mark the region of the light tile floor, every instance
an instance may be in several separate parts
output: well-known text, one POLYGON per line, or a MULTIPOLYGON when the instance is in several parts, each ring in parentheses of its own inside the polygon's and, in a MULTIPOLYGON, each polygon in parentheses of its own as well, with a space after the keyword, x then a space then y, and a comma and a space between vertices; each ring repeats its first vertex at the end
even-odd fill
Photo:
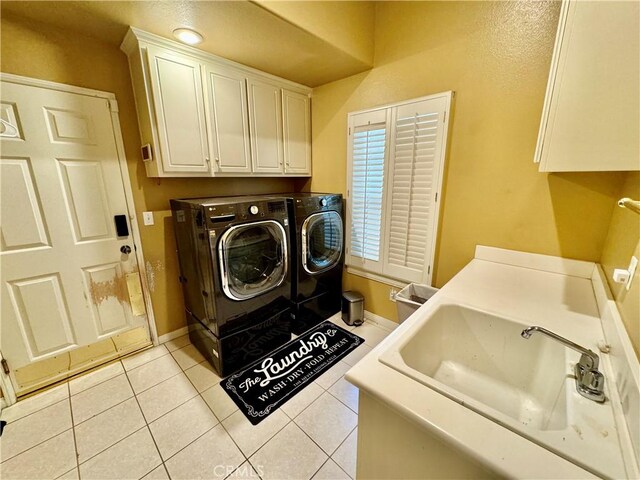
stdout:
POLYGON ((0 441, 0 472, 2 479, 206 479, 213 478, 278 480, 285 479, 346 479, 355 478, 358 399, 358 390, 344 379, 344 373, 388 335, 388 331, 370 322, 356 328, 347 326, 336 316, 330 320, 364 338, 366 343, 342 360, 257 426, 252 426, 219 385, 221 379, 184 336, 113 363, 39 394, 2 411, 2 419, 8 422, 0 441))

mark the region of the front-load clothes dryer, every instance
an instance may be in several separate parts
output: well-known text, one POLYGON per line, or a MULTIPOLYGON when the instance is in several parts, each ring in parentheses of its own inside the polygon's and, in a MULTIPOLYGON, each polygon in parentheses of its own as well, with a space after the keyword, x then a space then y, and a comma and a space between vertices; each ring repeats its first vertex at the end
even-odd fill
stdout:
POLYGON ((225 376, 247 365, 290 340, 290 310, 291 278, 289 252, 289 221, 286 199, 281 197, 214 197, 206 198, 172 200, 171 203, 183 291, 191 341, 221 375, 225 376))
POLYGON ((287 199, 291 236, 292 284, 292 332, 298 334, 341 311, 342 281, 344 258, 344 232, 342 195, 325 193, 297 193, 284 195, 287 199))

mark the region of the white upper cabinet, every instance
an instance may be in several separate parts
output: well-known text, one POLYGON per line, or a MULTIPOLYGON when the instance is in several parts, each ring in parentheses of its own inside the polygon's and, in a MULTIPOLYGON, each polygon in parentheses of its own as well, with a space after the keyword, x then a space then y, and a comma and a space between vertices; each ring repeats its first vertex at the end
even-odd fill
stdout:
POLYGON ((139 30, 131 27, 120 48, 128 55, 142 142, 142 154, 148 177, 227 176, 311 176, 310 99, 311 89, 307 87, 139 30))
POLYGON ((309 96, 284 89, 282 93, 283 129, 285 173, 311 174, 311 146, 310 103, 309 96))
POLYGON ((280 86, 255 79, 248 79, 249 99, 249 112, 253 171, 260 173, 280 173, 284 171, 283 165, 284 161, 282 131, 282 107, 280 86))
POLYGON ((548 84, 535 159, 540 165, 540 171, 552 172, 575 171, 619 171, 640 170, 640 74, 640 2, 624 2, 565 0, 563 4, 548 84))
POLYGON ((251 160, 247 106, 247 92, 245 76, 240 72, 214 65, 205 65, 209 103, 209 117, 212 121, 210 132, 211 143, 214 153, 214 172, 238 172, 247 173, 252 171, 251 160))
POLYGON ((209 175, 210 170, 208 145, 206 129, 201 67, 198 62, 159 47, 151 46, 147 48, 151 89, 155 110, 162 168, 165 173, 177 173, 197 175, 209 175))

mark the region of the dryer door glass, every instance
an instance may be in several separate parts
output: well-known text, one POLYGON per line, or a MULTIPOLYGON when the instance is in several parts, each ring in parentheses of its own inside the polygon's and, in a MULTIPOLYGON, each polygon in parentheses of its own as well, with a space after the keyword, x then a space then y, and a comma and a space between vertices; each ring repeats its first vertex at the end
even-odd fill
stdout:
POLYGON ((285 280, 287 272, 287 248, 285 231, 281 224, 273 220, 269 220, 230 227, 222 236, 219 245, 219 258, 223 286, 223 290, 228 297, 237 300, 244 300, 252 298, 268 291, 278 286, 285 280))
POLYGON ((329 211, 311 215, 304 221, 301 232, 302 238, 302 260, 303 266, 306 272, 312 274, 319 273, 327 270, 338 264, 342 255, 343 243, 343 225, 341 216, 336 211, 329 211))

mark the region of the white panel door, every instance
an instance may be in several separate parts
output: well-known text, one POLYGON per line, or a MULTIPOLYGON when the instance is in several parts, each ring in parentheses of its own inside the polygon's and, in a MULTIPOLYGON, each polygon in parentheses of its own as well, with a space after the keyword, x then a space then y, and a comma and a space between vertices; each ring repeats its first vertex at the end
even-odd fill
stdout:
POLYGON ((210 176, 209 154, 205 118, 204 95, 201 66, 198 61, 155 46, 147 46, 151 88, 154 101, 163 170, 168 173, 187 173, 195 175, 210 176))
POLYGON ((2 82, 2 119, 12 124, 15 129, 5 127, 1 134, 0 179, 1 225, 0 264, 1 311, 2 315, 0 349, 13 370, 79 347, 92 344, 138 326, 146 326, 146 315, 134 317, 129 302, 126 275, 138 271, 135 254, 120 253, 124 246, 134 247, 132 235, 117 237, 114 215, 129 215, 120 169, 109 103, 106 99, 2 82))
POLYGON ((310 113, 310 100, 308 95, 302 94, 282 89, 283 115, 284 150, 285 166, 285 173, 296 174, 311 174, 311 136, 310 113))
POLYGON ((208 103, 210 123, 209 127, 211 143, 214 153, 214 171, 225 173, 238 172, 251 172, 251 161, 249 141, 249 130, 247 106, 247 98, 246 77, 240 72, 223 68, 216 65, 206 65, 205 68, 208 93, 208 103))
POLYGON ((257 173, 283 173, 283 163, 282 112, 280 86, 269 83, 248 78, 249 104, 249 114, 251 134, 251 147, 253 171, 257 173))

